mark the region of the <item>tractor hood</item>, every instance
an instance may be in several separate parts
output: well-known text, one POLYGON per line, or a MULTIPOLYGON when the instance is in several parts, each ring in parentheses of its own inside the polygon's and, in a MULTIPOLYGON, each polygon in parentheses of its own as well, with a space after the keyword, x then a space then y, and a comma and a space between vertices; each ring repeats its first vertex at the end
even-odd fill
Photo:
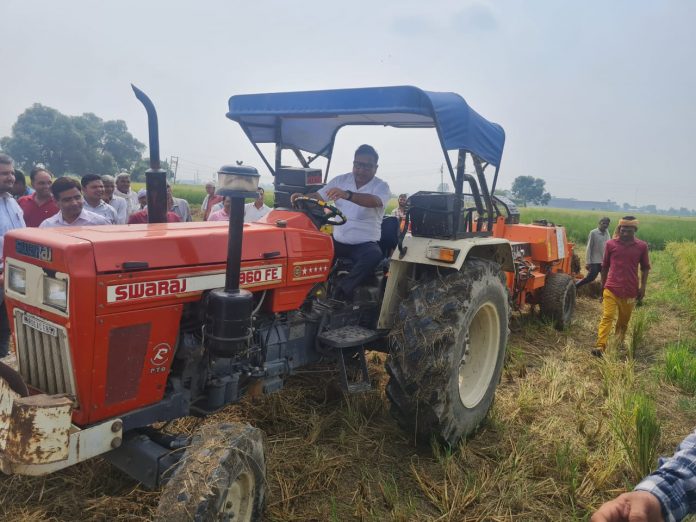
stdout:
MULTIPOLYGON (((91 244, 94 252, 96 273, 104 273, 135 269, 150 269, 226 263, 228 227, 227 222, 191 222, 141 225, 117 225, 78 227, 65 227, 46 229, 24 229, 12 231, 11 239, 25 242, 35 248, 60 251, 72 244, 91 244)), ((287 257, 286 230, 271 224, 244 224, 244 236, 242 252, 242 261, 287 257)), ((30 251, 27 261, 37 262, 30 251)), ((306 230, 310 235, 319 233, 306 230)))

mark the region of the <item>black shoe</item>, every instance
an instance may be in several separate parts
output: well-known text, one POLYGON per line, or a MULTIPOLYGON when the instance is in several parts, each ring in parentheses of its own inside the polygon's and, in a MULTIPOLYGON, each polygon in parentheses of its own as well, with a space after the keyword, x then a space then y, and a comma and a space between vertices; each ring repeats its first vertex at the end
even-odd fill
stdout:
POLYGON ((601 349, 597 348, 596 348, 592 350, 591 351, 591 355, 592 355, 599 358, 603 358, 603 352, 601 349))

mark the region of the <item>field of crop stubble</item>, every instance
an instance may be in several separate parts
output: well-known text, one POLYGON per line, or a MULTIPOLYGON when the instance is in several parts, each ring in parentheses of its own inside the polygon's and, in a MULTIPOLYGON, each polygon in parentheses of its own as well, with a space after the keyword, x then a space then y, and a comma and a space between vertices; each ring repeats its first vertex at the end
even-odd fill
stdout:
MULTIPOLYGON (((456 448, 418 447, 390 418, 383 386, 386 379, 380 354, 370 355, 371 376, 376 390, 359 396, 344 396, 336 385, 337 376, 330 367, 313 367, 288 380, 286 388, 277 394, 231 406, 204 422, 241 419, 264 429, 268 437, 268 500, 265 518, 272 521, 482 521, 583 520, 602 502, 629 487, 656 464, 657 455, 670 454, 677 443, 696 426, 696 358, 693 353, 696 336, 696 243, 673 243, 663 251, 651 251, 653 269, 644 306, 636 311, 625 347, 612 346, 607 357, 599 361, 589 355, 601 306, 596 299, 583 294, 578 301, 576 320, 568 330, 560 333, 534 315, 513 315, 506 366, 493 409, 477 434, 456 448)), ((57 520, 150 520, 158 500, 158 492, 149 492, 99 458, 46 477, 0 477, 0 519, 28 521, 57 520)), ((169 428, 190 433, 202 421, 186 417, 169 428)))

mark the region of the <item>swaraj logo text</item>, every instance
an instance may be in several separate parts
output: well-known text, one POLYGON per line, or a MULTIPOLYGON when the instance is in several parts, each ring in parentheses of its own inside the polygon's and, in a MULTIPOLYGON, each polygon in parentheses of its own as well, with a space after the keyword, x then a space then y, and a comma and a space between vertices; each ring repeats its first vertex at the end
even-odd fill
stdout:
POLYGON ((114 290, 115 296, 115 301, 119 301, 144 298, 161 296, 186 292, 187 283, 186 279, 172 279, 153 282, 133 283, 116 286, 114 290))

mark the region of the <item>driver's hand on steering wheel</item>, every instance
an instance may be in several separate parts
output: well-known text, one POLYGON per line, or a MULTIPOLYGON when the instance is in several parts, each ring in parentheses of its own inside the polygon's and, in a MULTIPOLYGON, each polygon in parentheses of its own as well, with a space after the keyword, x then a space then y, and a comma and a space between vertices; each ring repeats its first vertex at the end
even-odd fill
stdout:
POLYGON ((300 193, 293 193, 292 195, 291 193, 290 200, 291 204, 294 204, 296 198, 299 197, 304 196, 304 194, 300 193))
POLYGON ((345 191, 341 189, 337 188, 332 188, 328 190, 327 195, 328 199, 335 201, 339 200, 340 199, 347 199, 349 194, 345 191))

